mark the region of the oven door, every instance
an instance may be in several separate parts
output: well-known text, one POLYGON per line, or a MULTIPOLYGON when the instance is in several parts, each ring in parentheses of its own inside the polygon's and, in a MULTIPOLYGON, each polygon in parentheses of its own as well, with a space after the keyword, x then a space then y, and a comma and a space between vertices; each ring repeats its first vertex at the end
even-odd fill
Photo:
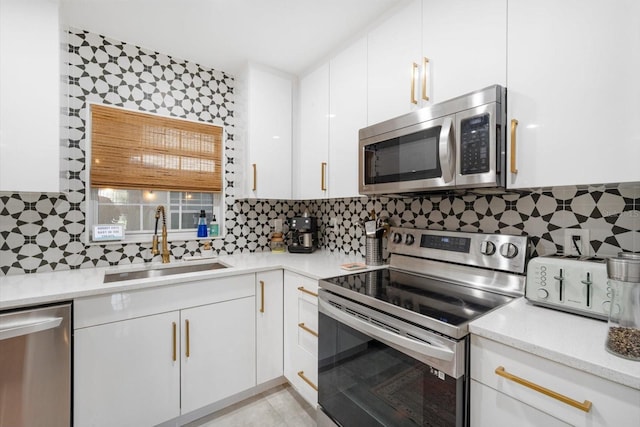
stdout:
POLYGON ((426 330, 320 289, 319 308, 319 357, 318 382, 319 420, 329 419, 341 426, 451 426, 460 427, 466 425, 468 386, 465 373, 465 362, 466 340, 450 340, 426 330))
POLYGON ((425 190, 444 189, 455 185, 455 153, 454 116, 448 116, 400 128, 395 128, 393 120, 385 123, 389 130, 359 141, 359 193, 365 194, 420 192, 425 190))

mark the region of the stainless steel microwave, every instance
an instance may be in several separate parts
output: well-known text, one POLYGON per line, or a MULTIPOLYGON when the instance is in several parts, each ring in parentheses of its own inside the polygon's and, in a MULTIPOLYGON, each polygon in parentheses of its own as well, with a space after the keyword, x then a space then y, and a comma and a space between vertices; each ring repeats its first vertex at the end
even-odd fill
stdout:
POLYGON ((492 189, 503 190, 506 183, 506 88, 495 85, 359 130, 359 193, 364 194, 389 194, 422 193, 460 189, 492 189))

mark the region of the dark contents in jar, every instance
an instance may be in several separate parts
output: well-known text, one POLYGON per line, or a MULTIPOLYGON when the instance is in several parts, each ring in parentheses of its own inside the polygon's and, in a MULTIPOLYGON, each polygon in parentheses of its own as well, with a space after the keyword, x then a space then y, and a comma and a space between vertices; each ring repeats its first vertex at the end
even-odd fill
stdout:
POLYGON ((633 359, 640 359, 640 329, 621 327, 609 327, 607 342, 606 344, 608 349, 622 356, 633 359))

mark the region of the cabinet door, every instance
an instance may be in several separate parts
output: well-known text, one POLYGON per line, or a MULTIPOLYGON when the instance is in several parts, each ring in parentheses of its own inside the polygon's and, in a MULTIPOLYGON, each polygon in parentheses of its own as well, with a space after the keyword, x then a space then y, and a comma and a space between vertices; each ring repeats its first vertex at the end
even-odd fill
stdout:
POLYGON ((422 12, 421 0, 414 0, 371 31, 368 36, 368 124, 374 124, 409 112, 419 107, 420 99, 419 77, 422 58, 421 54, 422 34, 421 28, 422 12))
POLYGON ((58 2, 54 0, 23 1, 19 0, 1 0, 0 5, 0 92, 0 181, 0 191, 47 192, 60 192, 60 128, 59 124, 60 110, 60 53, 58 15, 58 2))
POLYGON ((429 59, 427 78, 427 92, 432 102, 440 102, 495 84, 506 85, 507 0, 455 0, 451 1, 435 0, 423 0, 423 39, 422 50, 423 56, 429 59))
POLYGON ((359 130, 367 125, 367 80, 362 77, 367 75, 367 40, 362 38, 350 46, 330 61, 330 99, 329 122, 329 162, 328 166, 329 180, 329 192, 331 198, 359 197, 358 182, 358 162, 359 130))
POLYGON ((640 114, 640 80, 637 76, 640 65, 640 2, 631 0, 601 1, 544 1, 509 0, 508 19, 508 118, 518 120, 516 135, 516 165, 518 172, 510 175, 507 186, 514 188, 640 181, 640 171, 637 160, 640 156, 640 139, 638 131, 638 118, 640 114))
POLYGON ((326 63, 301 79, 300 86, 300 138, 297 148, 297 166, 296 193, 298 199, 319 199, 328 197, 327 175, 329 132, 328 116, 329 110, 329 64, 326 63))
POLYGON ((185 414, 255 386, 256 382, 255 367, 256 358, 255 335, 255 298, 252 296, 184 310, 180 313, 182 329, 182 344, 181 413, 185 414))
POLYGON ((179 316, 178 311, 160 314, 75 330, 74 347, 74 424, 78 426, 132 426, 155 425, 180 415, 180 399, 179 316))
POLYGON ((256 274, 256 323, 257 385, 279 377, 283 376, 283 270, 259 273, 256 274))
POLYGON ((292 143, 292 83, 291 78, 269 71, 254 66, 248 70, 248 132, 249 156, 247 176, 247 196, 265 199, 291 199, 292 193, 292 172, 291 165, 292 143))

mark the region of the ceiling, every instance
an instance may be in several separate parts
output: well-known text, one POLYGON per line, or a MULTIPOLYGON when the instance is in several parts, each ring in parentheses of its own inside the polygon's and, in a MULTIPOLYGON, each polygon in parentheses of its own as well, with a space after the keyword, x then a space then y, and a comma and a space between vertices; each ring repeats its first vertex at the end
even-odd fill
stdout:
POLYGON ((407 2, 407 0, 61 0, 61 24, 96 33, 215 69, 235 74, 249 61, 265 65, 291 74, 300 75, 335 51, 348 41, 361 34, 370 26, 391 10, 407 2))

